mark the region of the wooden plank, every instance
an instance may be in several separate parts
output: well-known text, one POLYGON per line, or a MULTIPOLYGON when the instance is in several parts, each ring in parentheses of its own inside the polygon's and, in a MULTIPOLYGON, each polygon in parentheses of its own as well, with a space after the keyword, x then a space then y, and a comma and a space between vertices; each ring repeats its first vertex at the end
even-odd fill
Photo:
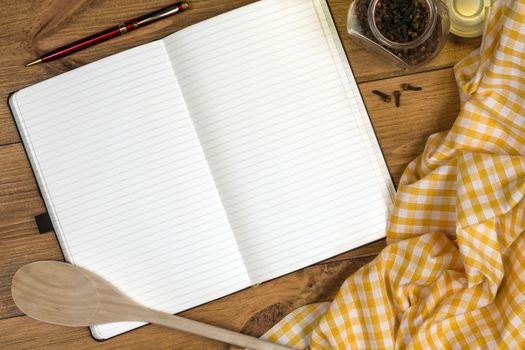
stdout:
MULTIPOLYGON (((9 13, 8 17, 0 23, 1 41, 3 53, 2 64, 0 68, 0 99, 6 101, 10 93, 27 86, 126 49, 158 39, 187 26, 249 3, 254 0, 233 0, 229 1, 199 0, 191 0, 192 9, 184 14, 161 21, 125 36, 80 52, 66 58, 46 64, 25 69, 24 64, 32 60, 38 55, 78 38, 88 35, 112 25, 170 4, 172 0, 141 1, 137 0, 90 1, 84 0, 73 1, 59 0, 38 1, 34 0, 6 2, 2 6, 3 13, 9 13)), ((381 57, 358 46, 349 36, 346 31, 346 18, 349 4, 347 0, 328 0, 338 30, 358 81, 362 82, 405 74, 398 68, 385 62, 381 57)), ((426 71, 451 66, 479 45, 479 39, 461 40, 451 37, 440 56, 432 63, 419 70, 426 71)), ((0 146, 20 141, 6 102, 0 105, 0 146)))
POLYGON ((397 185, 401 175, 407 164, 422 152, 428 136, 437 132, 449 129, 460 111, 459 96, 452 69, 443 69, 435 71, 416 74, 360 84, 361 91, 382 150, 386 159, 391 174, 397 185), (423 91, 402 91, 400 108, 396 108, 394 102, 386 103, 371 92, 376 89, 390 94, 395 90, 400 90, 400 84, 408 82, 423 87, 423 91))
POLYGON ((0 229, 2 239, 19 234, 20 224, 31 222, 35 216, 45 211, 45 207, 38 193, 35 180, 27 159, 23 148, 21 144, 14 144, 0 147, 0 229))
MULTIPOLYGON (((306 268, 299 271, 228 296, 183 313, 183 316, 256 336, 259 336, 288 313, 300 306, 313 302, 331 300, 347 276, 372 259, 370 258, 361 258, 350 261, 340 261, 306 268)), ((87 349, 91 348, 102 349, 143 349, 147 348, 164 349, 224 349, 225 345, 160 327, 149 325, 101 343, 94 340, 90 337, 86 328, 69 328, 45 324, 34 321, 27 317, 17 317, 8 319, 0 320, 0 343, 3 349, 87 349)))

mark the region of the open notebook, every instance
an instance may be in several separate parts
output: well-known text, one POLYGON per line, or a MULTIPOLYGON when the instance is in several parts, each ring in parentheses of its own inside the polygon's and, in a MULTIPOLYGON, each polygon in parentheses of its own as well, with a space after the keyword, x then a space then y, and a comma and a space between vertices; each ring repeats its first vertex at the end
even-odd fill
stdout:
MULTIPOLYGON (((287 273, 383 237, 394 189, 325 0, 264 0, 224 14, 185 29, 160 40, 125 51, 16 92, 9 101, 66 260, 96 272, 137 301, 149 307, 175 313, 287 273)), ((92 334, 103 340, 136 327, 141 323, 118 323, 92 326, 92 334)))

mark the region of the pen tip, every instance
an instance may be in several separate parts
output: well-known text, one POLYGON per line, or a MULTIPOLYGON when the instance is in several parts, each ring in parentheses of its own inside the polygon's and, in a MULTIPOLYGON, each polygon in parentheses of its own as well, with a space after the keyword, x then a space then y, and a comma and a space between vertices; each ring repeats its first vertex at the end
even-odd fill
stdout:
POLYGON ((183 8, 183 10, 187 10, 189 7, 188 3, 184 2, 181 3, 183 4, 181 4, 183 8))
POLYGON ((42 62, 42 59, 38 59, 36 60, 31 62, 25 65, 27 67, 37 64, 42 62))

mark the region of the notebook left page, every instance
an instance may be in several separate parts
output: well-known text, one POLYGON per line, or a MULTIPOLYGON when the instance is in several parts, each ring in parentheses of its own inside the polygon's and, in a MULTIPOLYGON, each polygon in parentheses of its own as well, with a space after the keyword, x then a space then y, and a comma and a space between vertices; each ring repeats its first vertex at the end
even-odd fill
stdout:
MULTIPOLYGON (((66 259, 70 262, 96 272, 137 301, 149 307, 173 313, 195 306, 249 286, 250 282, 176 80, 163 43, 156 41, 101 60, 22 90, 12 96, 10 104, 66 259)), ((105 339, 136 327, 142 323, 116 323, 95 326, 91 329, 95 337, 105 339)))

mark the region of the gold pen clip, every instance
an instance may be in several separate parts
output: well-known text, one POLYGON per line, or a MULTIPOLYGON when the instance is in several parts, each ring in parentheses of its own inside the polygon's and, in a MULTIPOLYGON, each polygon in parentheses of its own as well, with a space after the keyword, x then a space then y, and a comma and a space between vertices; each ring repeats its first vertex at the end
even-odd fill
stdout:
POLYGON ((177 13, 180 11, 179 7, 182 6, 183 10, 187 10, 189 6, 186 2, 182 2, 181 4, 174 5, 174 6, 166 9, 160 12, 142 20, 133 23, 133 27, 136 28, 145 24, 164 18, 177 13))

